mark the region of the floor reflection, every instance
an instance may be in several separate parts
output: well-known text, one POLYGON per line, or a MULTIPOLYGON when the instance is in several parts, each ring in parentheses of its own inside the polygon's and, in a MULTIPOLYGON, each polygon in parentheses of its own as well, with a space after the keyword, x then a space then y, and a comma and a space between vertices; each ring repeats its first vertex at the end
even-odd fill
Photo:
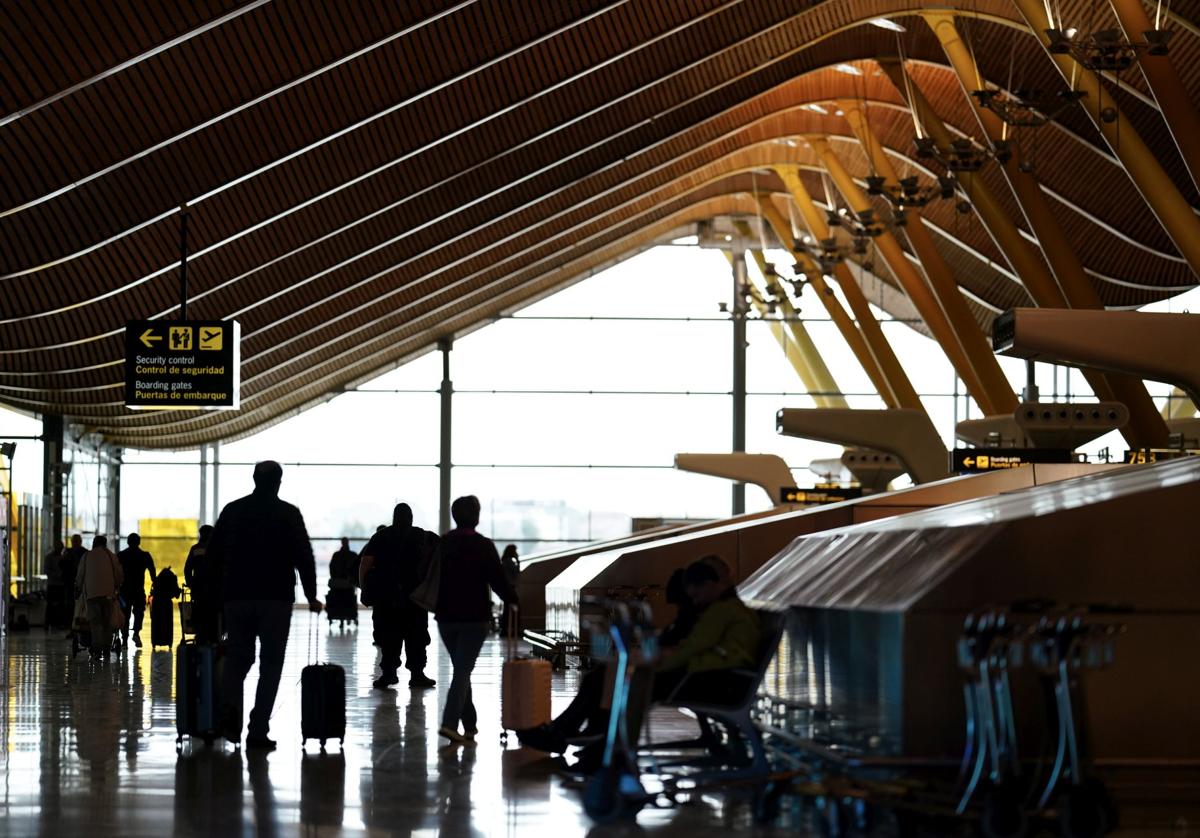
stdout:
MULTIPOLYGON (((481 657, 475 676, 475 696, 482 713, 479 742, 474 748, 444 748, 434 732, 451 671, 436 642, 430 651, 430 673, 440 682, 437 689, 410 692, 406 686, 385 693, 370 688, 376 656, 368 629, 330 630, 323 621, 315 646, 309 644, 310 615, 297 611, 271 731, 280 748, 269 755, 243 753, 225 744, 211 749, 189 741, 175 754, 173 653, 132 647, 105 665, 70 655, 70 643, 58 632, 33 631, 6 638, 2 724, 4 781, 1 833, 6 836, 95 834, 121 836, 415 835, 475 836, 625 834, 630 828, 594 830, 582 812, 578 790, 567 788, 545 755, 500 746, 498 720, 502 645, 492 640, 481 657), (299 674, 305 663, 317 659, 342 664, 348 675, 348 738, 343 752, 334 742, 324 754, 312 742, 305 752, 299 736, 299 674)), ((644 812, 634 832, 691 834, 731 826, 727 812, 701 805, 676 812, 644 812)), ((568 701, 576 676, 555 678, 555 705, 568 701)), ((258 674, 253 670, 246 686, 252 692, 258 674)))

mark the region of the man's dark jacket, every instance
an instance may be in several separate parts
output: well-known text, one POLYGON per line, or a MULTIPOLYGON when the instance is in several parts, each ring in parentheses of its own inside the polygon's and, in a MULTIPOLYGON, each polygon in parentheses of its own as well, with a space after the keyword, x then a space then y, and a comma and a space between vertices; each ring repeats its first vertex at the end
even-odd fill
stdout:
POLYGON ((219 516, 206 556, 210 567, 221 569, 224 601, 264 600, 295 602, 295 572, 299 573, 305 596, 311 600, 316 598, 315 561, 303 518, 298 508, 280 499, 272 492, 256 489, 253 493, 227 504, 219 516))

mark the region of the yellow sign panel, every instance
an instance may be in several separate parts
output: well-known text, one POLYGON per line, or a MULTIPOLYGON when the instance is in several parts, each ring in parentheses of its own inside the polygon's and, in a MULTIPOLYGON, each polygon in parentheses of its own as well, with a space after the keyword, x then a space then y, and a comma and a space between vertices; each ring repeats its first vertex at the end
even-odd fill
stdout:
POLYGON ((202 325, 199 329, 200 334, 199 339, 199 349, 203 351, 221 351, 223 348, 223 339, 224 329, 220 326, 208 327, 202 325))
POLYGON ((173 326, 169 328, 169 342, 168 349, 175 351, 190 351, 192 348, 192 339, 193 329, 189 326, 173 326))
POLYGON ((165 568, 171 568, 178 578, 179 584, 184 584, 183 568, 188 552, 197 539, 199 523, 196 519, 139 519, 139 533, 142 539, 141 547, 152 554, 157 568, 160 572, 165 568))

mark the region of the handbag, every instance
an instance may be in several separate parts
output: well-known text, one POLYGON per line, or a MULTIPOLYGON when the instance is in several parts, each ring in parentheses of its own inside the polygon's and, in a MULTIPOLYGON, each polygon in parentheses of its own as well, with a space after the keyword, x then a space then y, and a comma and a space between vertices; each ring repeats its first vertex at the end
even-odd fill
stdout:
POLYGON ((410 600, 424 610, 430 612, 434 612, 437 606, 440 590, 441 568, 441 550, 439 546, 433 552, 421 582, 417 586, 410 595, 410 600))
POLYGON ((122 603, 120 597, 114 597, 111 601, 111 610, 110 625, 112 629, 123 629, 125 625, 125 612, 122 607, 122 603))
POLYGON ((79 596, 75 601, 72 622, 73 630, 87 630, 88 626, 87 607, 87 601, 85 596, 79 596))

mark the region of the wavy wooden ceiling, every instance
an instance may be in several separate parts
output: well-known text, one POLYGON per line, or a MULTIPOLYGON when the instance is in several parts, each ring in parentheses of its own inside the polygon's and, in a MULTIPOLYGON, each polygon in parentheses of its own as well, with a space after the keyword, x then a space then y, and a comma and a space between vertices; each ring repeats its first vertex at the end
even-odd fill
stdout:
MULTIPOLYGON (((320 0, 126 0, 89 4, 33 1, 5 4, 0 67, 0 401, 34 412, 56 412, 118 444, 176 448, 249 434, 428 349, 439 337, 463 333, 708 216, 755 211, 747 192, 757 188, 786 203, 770 165, 798 165, 815 196, 825 195, 814 156, 790 137, 827 133, 857 177, 870 169, 843 119, 802 107, 842 97, 865 99, 871 124, 899 164, 929 176, 912 158, 912 125, 900 96, 870 59, 897 51, 896 37, 866 21, 885 14, 909 26, 902 40, 914 78, 953 130, 976 135, 974 119, 932 33, 911 15, 924 5, 917 0, 841 0, 782 3, 763 0, 561 0, 357 3, 353 8, 320 0), (189 316, 242 321, 243 409, 234 413, 134 413, 122 407, 123 322, 177 314, 179 206, 190 206, 189 316), (838 62, 858 62, 861 78, 832 70, 838 62)), ((1133 307, 1177 293, 1197 282, 1085 115, 1071 111, 1027 141, 1074 250, 1082 255, 1106 304, 1133 307)), ((984 328, 996 312, 1028 300, 981 224, 944 201, 927 209, 937 242, 984 328)), ((1007 0, 971 0, 970 33, 984 76, 1004 86, 1014 65, 1027 85, 1062 88, 1060 77, 1007 0)), ((1135 71, 1117 100, 1193 206, 1200 201, 1143 80, 1135 71)), ((1193 96, 1200 92, 1200 40, 1191 24, 1179 26, 1172 53, 1193 96)), ((1013 217, 1020 217, 1003 177, 992 168, 983 175, 1013 217)), ((1077 15, 1089 2, 1070 0, 1077 15)))

